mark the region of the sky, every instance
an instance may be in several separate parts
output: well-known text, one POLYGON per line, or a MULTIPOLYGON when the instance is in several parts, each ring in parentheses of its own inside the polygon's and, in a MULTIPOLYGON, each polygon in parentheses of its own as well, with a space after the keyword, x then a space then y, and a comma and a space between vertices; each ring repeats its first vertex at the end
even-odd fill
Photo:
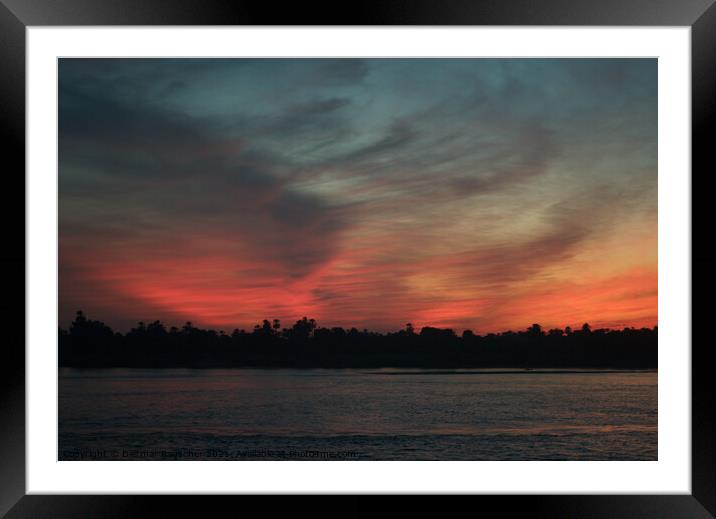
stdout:
POLYGON ((541 326, 651 327, 657 324, 657 60, 649 59, 59 59, 59 322, 66 327, 78 309, 124 332, 139 321, 161 320, 168 325, 194 324, 228 331, 278 317, 286 327, 305 315, 321 324, 392 332, 410 323, 486 333, 541 326))

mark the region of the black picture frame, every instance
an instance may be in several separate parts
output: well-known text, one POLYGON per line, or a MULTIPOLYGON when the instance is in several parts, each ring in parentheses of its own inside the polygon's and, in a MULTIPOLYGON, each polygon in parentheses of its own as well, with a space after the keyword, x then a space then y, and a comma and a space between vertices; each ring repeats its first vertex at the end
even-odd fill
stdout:
MULTIPOLYGON (((716 7, 711 0, 501 0, 406 1, 390 0, 350 3, 293 2, 278 6, 267 1, 193 0, 0 0, 0 125, 3 145, 4 221, 4 245, 0 258, 8 278, 19 278, 18 272, 25 272, 25 230, 18 224, 18 209, 11 199, 24 199, 25 141, 25 30, 27 26, 131 25, 516 25, 691 26, 692 118, 692 196, 710 196, 715 170, 709 137, 716 123, 716 7)), ((713 418, 716 407, 716 378, 711 373, 709 340, 698 342, 693 337, 691 346, 692 369, 692 493, 688 495, 482 496, 479 505, 496 504, 503 513, 523 512, 533 517, 716 517, 716 426, 713 418)), ((6 295, 5 301, 11 303, 5 313, 6 325, 0 364, 0 516, 12 517, 124 517, 140 515, 167 515, 167 496, 77 496, 25 495, 25 377, 24 290, 22 304, 6 295)), ((709 252, 709 238, 715 218, 701 203, 692 202, 692 275, 699 272, 699 282, 691 293, 706 296, 714 290, 713 273, 716 257, 709 252), (693 240, 699 230, 703 241, 693 240)), ((306 504, 307 511, 356 516, 370 513, 375 507, 372 496, 353 496, 337 506, 306 504)), ((224 502, 233 498, 216 496, 196 498, 175 497, 183 514, 206 512, 209 499, 224 502)), ((692 324, 707 320, 708 307, 692 305, 692 324)))

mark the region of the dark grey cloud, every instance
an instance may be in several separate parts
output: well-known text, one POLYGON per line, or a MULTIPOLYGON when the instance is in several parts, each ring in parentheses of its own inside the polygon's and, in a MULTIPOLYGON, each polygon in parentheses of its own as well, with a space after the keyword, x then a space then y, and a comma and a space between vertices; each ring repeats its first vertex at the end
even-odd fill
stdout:
MULTIPOLYGON (((87 78, 80 84, 68 83, 66 79, 60 83, 60 143, 61 233, 84 235, 100 221, 109 219, 105 228, 116 224, 118 217, 126 231, 122 244, 127 247, 146 238, 160 244, 166 234, 167 253, 178 254, 176 235, 223 235, 229 237, 225 252, 232 254, 232 235, 237 244, 251 244, 250 255, 281 263, 294 276, 303 276, 333 255, 339 233, 349 224, 343 214, 318 196, 293 190, 283 179, 292 165, 258 150, 244 148, 243 138, 222 138, 222 131, 245 129, 247 137, 269 133, 283 137, 303 133, 314 133, 317 122, 324 121, 350 102, 345 98, 331 98, 294 105, 279 118, 249 118, 229 124, 222 119, 198 118, 138 100, 134 101, 100 90, 102 81, 87 78)), ((107 247, 113 247, 113 233, 107 233, 103 242, 107 247)), ((92 63, 92 67, 102 70, 104 65, 92 63)), ((147 253, 156 254, 159 246, 147 253)))

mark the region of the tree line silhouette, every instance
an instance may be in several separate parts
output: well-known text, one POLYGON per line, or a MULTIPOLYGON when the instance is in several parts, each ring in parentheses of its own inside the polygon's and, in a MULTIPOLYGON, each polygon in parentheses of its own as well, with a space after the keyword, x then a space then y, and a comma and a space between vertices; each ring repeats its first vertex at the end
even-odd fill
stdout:
POLYGON ((404 367, 427 368, 483 368, 487 367, 652 369, 657 367, 658 328, 593 329, 587 324, 576 330, 569 328, 544 330, 538 323, 519 333, 511 331, 478 335, 467 329, 459 337, 453 330, 425 326, 418 333, 410 322, 400 331, 383 334, 366 330, 319 327, 315 319, 304 318, 283 329, 279 320, 265 320, 249 331, 235 329, 232 334, 195 327, 188 321, 182 328, 166 327, 159 321, 140 323, 125 334, 114 331, 103 322, 88 319, 80 310, 68 330, 59 329, 59 363, 60 367, 215 368, 242 367, 301 367, 348 368, 404 367))

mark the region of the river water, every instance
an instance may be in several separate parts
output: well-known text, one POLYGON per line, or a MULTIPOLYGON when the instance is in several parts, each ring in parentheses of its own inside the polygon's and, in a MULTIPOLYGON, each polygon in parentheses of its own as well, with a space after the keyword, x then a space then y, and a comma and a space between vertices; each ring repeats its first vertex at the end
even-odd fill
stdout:
POLYGON ((82 370, 62 368, 59 377, 59 460, 225 460, 657 460, 657 372, 593 372, 581 371, 463 370, 233 369, 229 370, 145 369, 82 370))

